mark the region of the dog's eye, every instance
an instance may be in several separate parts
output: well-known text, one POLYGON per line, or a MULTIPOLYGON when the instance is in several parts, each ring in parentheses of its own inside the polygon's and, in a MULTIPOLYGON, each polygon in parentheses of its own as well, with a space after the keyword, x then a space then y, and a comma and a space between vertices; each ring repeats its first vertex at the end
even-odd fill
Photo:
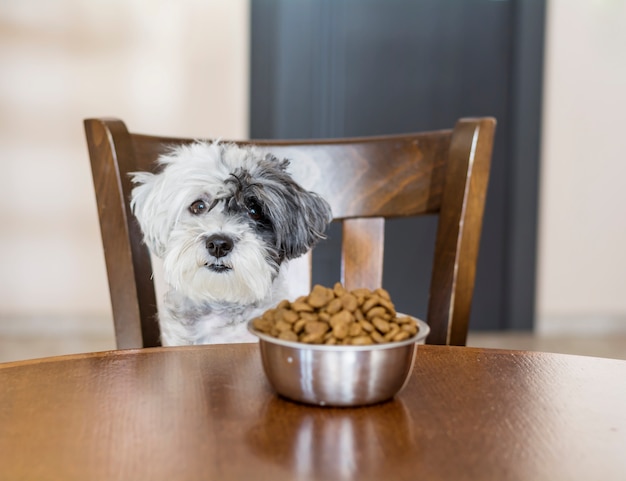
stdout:
POLYGON ((262 219, 263 215, 261 207, 255 202, 249 202, 246 207, 247 207, 247 211, 250 218, 255 221, 258 221, 262 219))
POLYGON ((201 200, 196 200, 190 205, 189 210, 192 214, 197 215, 201 214, 207 211, 207 205, 205 201, 201 200))

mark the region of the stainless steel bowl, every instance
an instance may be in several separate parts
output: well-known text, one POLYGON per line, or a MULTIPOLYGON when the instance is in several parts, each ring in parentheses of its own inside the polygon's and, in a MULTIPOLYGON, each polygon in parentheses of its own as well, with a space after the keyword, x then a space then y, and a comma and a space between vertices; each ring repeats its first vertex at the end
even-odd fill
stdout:
POLYGON ((323 406, 358 406, 372 404, 388 400, 401 391, 408 379, 412 370, 417 344, 423 344, 430 330, 426 323, 416 319, 419 329, 417 335, 404 341, 366 346, 339 346, 315 345, 286 341, 258 332, 252 327, 252 320, 248 324, 248 328, 254 335, 258 336, 263 367, 269 382, 280 395, 295 401, 323 406))

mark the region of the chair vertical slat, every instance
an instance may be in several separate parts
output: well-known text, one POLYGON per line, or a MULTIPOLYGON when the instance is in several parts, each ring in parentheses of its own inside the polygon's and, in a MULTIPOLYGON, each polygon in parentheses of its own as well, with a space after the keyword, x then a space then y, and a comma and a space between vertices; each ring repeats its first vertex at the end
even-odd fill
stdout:
POLYGON ((382 286, 384 239, 384 218, 367 218, 347 219, 343 220, 342 243, 342 255, 341 276, 343 285, 349 290, 360 288, 374 289, 382 286))

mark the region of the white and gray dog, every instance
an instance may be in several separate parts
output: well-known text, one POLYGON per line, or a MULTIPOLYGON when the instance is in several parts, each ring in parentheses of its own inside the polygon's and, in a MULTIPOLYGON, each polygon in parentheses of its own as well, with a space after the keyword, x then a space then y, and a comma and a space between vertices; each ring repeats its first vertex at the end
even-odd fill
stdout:
POLYGON ((322 238, 331 218, 330 206, 321 197, 302 188, 287 171, 288 161, 279 159, 253 146, 240 147, 234 144, 198 142, 178 147, 158 159, 162 169, 158 173, 138 172, 133 174, 132 209, 143 231, 144 239, 152 254, 163 260, 164 280, 168 287, 159 321, 163 345, 180 345, 254 341, 254 337, 247 331, 246 321, 258 315, 288 296, 283 270, 288 261, 304 254, 322 238))

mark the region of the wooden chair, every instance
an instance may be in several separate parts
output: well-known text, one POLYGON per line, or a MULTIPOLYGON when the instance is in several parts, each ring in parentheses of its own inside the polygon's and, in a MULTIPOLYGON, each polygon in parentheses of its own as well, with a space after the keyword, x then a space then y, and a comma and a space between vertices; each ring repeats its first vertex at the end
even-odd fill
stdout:
MULTIPOLYGON (((278 156, 291 159, 295 177, 307 188, 317 192, 330 202, 334 218, 343 222, 341 280, 348 289, 359 287, 375 288, 382 285, 384 233, 385 218, 435 214, 439 216, 426 322, 432 327, 427 343, 461 345, 466 342, 484 208, 496 121, 492 118, 460 119, 451 130, 362 138, 298 141, 253 141, 278 156)), ((154 170, 156 159, 167 145, 189 143, 192 139, 169 138, 130 133, 121 120, 104 118, 84 120, 102 234, 118 348, 150 347, 160 345, 155 291, 150 254, 142 241, 142 234, 130 210, 129 199, 132 186, 128 173, 140 170, 154 170)))

